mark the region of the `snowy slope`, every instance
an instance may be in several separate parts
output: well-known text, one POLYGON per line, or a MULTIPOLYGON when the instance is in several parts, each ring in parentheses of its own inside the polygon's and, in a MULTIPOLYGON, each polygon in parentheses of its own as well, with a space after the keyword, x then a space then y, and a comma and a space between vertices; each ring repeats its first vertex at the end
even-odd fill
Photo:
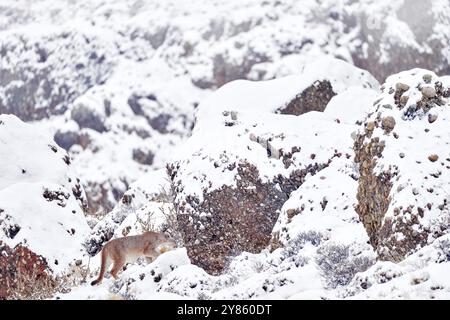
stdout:
MULTIPOLYGON (((278 165, 282 158, 270 157, 265 147, 259 157, 251 155, 254 149, 242 148, 256 142, 249 139, 250 131, 260 127, 266 134, 279 129, 285 135, 276 146, 297 146, 299 150, 291 157, 293 166, 324 158, 328 163, 317 172, 307 174, 282 204, 266 247, 255 251, 231 254, 222 272, 212 274, 193 257, 189 237, 184 235, 185 247, 162 255, 149 265, 142 261, 128 267, 118 280, 106 279, 102 286, 94 288, 84 285, 75 288, 69 293, 57 297, 65 299, 290 299, 449 299, 450 285, 448 281, 450 244, 445 223, 448 219, 448 211, 435 194, 446 196, 445 161, 402 162, 397 160, 399 147, 407 154, 423 155, 429 151, 408 146, 409 140, 425 139, 432 129, 437 130, 432 143, 423 143, 444 153, 448 130, 446 113, 448 109, 447 91, 450 87, 446 77, 439 78, 429 71, 416 69, 391 76, 379 91, 338 81, 338 94, 330 99, 322 113, 314 111, 296 116, 277 113, 280 109, 280 102, 272 98, 274 92, 287 94, 285 101, 298 95, 293 88, 309 88, 307 83, 291 80, 309 77, 291 77, 260 83, 238 81, 231 83, 208 98, 198 107, 196 128, 179 155, 178 179, 184 187, 175 188, 175 194, 188 202, 183 193, 199 191, 204 201, 213 201, 203 187, 220 188, 218 181, 239 187, 240 182, 232 174, 227 181, 228 171, 207 163, 214 162, 214 151, 226 150, 227 156, 235 155, 246 161, 254 161, 262 180, 281 172, 289 172, 289 166, 278 165), (367 144, 382 140, 386 147, 376 157, 372 173, 376 175, 390 166, 403 174, 393 181, 388 203, 392 206, 402 201, 414 201, 411 196, 403 197, 403 189, 395 187, 402 177, 411 182, 416 174, 422 176, 436 162, 440 163, 442 173, 433 178, 433 192, 424 193, 421 197, 432 205, 416 225, 406 223, 401 230, 401 237, 395 236, 395 246, 389 250, 410 250, 403 260, 386 261, 383 247, 390 236, 383 225, 376 225, 380 243, 373 242, 373 236, 360 207, 365 201, 373 201, 376 197, 361 197, 367 178, 361 150, 379 150, 367 144), (413 249, 406 242, 415 231, 426 232, 430 226, 427 240, 413 249), (436 85, 436 95, 424 100, 424 88, 431 83, 436 85), (384 119, 388 116, 395 117, 395 126, 384 119), (228 119, 223 120, 223 111, 229 111, 228 119), (198 177, 215 181, 208 184, 198 177), (231 119, 231 111, 235 111, 235 120, 231 119), (441 228, 438 234, 432 228, 441 228), (402 95, 408 95, 408 102, 402 95), (224 125, 229 121, 233 126, 224 125)), ((151 197, 164 179, 162 172, 156 172, 130 188, 131 202, 143 208, 152 202, 141 201, 143 189, 151 197)), ((322 77, 319 68, 312 68, 309 74, 313 82, 322 77)), ((202 212, 178 211, 180 216, 204 216, 202 212)), ((223 210, 219 203, 214 211, 207 213, 211 217, 220 215, 223 210)), ((393 215, 407 222, 410 213, 406 211, 393 215)), ((360 75, 358 70, 348 66, 343 70, 360 75)), ((196 237, 204 241, 200 228, 196 237)), ((329 70, 334 63, 340 67, 340 62, 330 61, 329 70)), ((234 233, 234 241, 238 241, 240 234, 234 233)), ((181 225, 182 230, 190 230, 188 225, 181 225)), ((249 232, 251 226, 247 225, 242 232, 249 232)), ((199 219, 206 226, 208 219, 199 219)), ((389 208, 384 219, 390 218, 389 208)), ((287 173, 287 181, 293 178, 287 173)))
POLYGON ((51 136, 47 135, 42 129, 22 122, 17 117, 9 115, 0 115, 0 227, 0 241, 12 248, 19 244, 26 246, 33 252, 45 258, 51 271, 58 273, 66 270, 69 264, 80 258, 83 254, 82 242, 90 231, 85 219, 86 200, 83 188, 79 185, 79 180, 74 173, 67 154, 64 150, 56 146, 51 136))
POLYGON ((10 264, 20 272, 9 251, 19 258, 25 245, 25 268, 39 270, 41 261, 32 254, 42 257, 48 274, 66 274, 74 263, 82 271, 68 294, 56 293, 53 298, 72 299, 408 299, 450 299, 449 180, 449 116, 450 76, 441 76, 450 73, 450 5, 448 0, 363 0, 305 0, 193 1, 89 0, 3 0, 0 5, 0 250, 0 297, 5 296, 3 285, 10 264), (176 236, 180 248, 164 254, 148 265, 143 260, 128 266, 117 281, 108 277, 101 286, 91 287, 88 280, 98 274, 102 244, 113 238, 137 234, 149 229, 163 230, 176 236))

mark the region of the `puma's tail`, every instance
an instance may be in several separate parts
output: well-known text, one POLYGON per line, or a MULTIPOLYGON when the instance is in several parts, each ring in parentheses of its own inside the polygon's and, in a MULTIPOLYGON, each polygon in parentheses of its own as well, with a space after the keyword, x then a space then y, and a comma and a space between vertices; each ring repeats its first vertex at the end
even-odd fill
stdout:
POLYGON ((105 250, 102 250, 101 255, 101 266, 99 275, 97 279, 91 282, 91 286, 93 286, 100 283, 103 279, 106 269, 106 265, 107 259, 106 255, 105 250))

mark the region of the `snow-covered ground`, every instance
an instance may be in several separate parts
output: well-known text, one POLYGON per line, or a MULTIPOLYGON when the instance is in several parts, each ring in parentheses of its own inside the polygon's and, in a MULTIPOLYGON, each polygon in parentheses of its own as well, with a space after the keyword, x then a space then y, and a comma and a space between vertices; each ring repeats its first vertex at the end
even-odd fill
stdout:
MULTIPOLYGON (((52 294, 54 299, 368 299, 450 299, 450 245, 450 125, 450 67, 450 6, 447 0, 428 1, 274 0, 113 1, 4 0, 0 5, 0 267, 15 263, 5 252, 19 252, 23 246, 44 259, 47 274, 57 277, 71 277, 63 291, 52 294), (147 264, 143 260, 129 265, 116 281, 109 277, 99 286, 88 285, 99 270, 101 245, 112 238, 138 234, 149 229, 164 231, 175 237, 180 247, 147 264)), ((0 270, 0 297, 5 294, 5 273, 0 270)))

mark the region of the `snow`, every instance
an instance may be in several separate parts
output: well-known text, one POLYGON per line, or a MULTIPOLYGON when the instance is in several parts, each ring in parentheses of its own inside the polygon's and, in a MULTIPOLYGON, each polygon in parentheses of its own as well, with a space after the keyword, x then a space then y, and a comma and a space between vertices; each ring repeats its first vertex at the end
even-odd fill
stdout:
MULTIPOLYGON (((75 260, 89 268, 87 278, 74 286, 69 293, 54 295, 59 299, 450 299, 450 249, 448 206, 450 201, 449 100, 425 113, 404 114, 423 97, 418 87, 428 86, 422 76, 431 75, 431 87, 437 81, 450 88, 450 76, 437 76, 447 72, 450 59, 449 4, 446 0, 429 2, 394 0, 354 2, 335 0, 318 1, 198 0, 137 1, 3 0, 0 12, 0 241, 12 247, 21 243, 46 260, 53 275, 67 275, 75 260), (225 186, 235 187, 238 176, 235 164, 255 165, 262 182, 272 183, 275 177, 289 178, 292 173, 316 164, 323 165, 317 173, 308 174, 282 207, 271 235, 282 247, 257 253, 243 252, 231 258, 226 271, 215 277, 191 263, 184 247, 163 254, 150 264, 140 261, 127 267, 116 281, 108 276, 100 286, 88 285, 100 268, 100 256, 89 257, 106 239, 138 234, 149 228, 160 231, 167 221, 166 213, 193 196, 202 201, 205 194, 225 186), (396 137, 377 126, 370 138, 377 137, 386 144, 381 157, 376 159, 375 175, 391 169, 399 174, 392 180, 391 201, 383 221, 396 218, 395 208, 413 206, 413 212, 402 214, 402 222, 413 219, 418 208, 428 208, 409 230, 428 233, 424 243, 412 249, 401 263, 377 261, 377 254, 356 211, 359 174, 353 151, 354 137, 379 116, 394 118, 396 137), (335 93, 323 112, 312 111, 299 116, 280 114, 279 110, 309 87, 328 79, 335 93), (390 92, 400 82, 408 85, 406 106, 399 111, 390 92), (165 165, 179 165, 174 181, 178 188, 173 196, 165 165), (287 167, 281 156, 298 147, 287 167), (81 109, 96 126, 73 115, 81 109), (43 195, 58 194, 60 198, 50 201, 43 195), (400 72, 414 65, 434 70, 416 69, 400 72), (439 159, 433 162, 427 158, 434 153, 439 159), (356 66, 368 67, 374 76, 356 66), (431 124, 428 114, 438 118, 431 124), (375 77, 385 83, 381 89, 375 77)), ((392 236, 399 243, 408 240, 408 234, 397 231, 392 236)), ((202 217, 215 212, 196 212, 202 217)))
POLYGON ((62 158, 67 154, 63 149, 56 147, 52 138, 46 135, 45 131, 33 125, 25 124, 16 117, 11 115, 0 115, 0 182, 0 224, 2 228, 0 232, 0 240, 12 248, 21 243, 26 245, 30 250, 45 258, 51 270, 56 274, 66 271, 68 266, 85 254, 81 243, 90 231, 84 216, 82 198, 76 200, 73 189, 78 181, 71 168, 62 158), (49 201, 44 196, 46 191, 63 193, 57 200, 49 201), (16 225, 20 228, 14 236, 8 234, 8 230, 16 225))

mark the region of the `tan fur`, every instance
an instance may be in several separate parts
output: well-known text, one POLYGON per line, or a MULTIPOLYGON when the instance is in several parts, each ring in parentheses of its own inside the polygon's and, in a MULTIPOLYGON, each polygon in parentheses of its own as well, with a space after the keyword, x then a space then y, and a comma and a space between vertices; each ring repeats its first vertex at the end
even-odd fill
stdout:
POLYGON ((111 263, 113 263, 113 266, 110 272, 113 277, 116 278, 118 273, 126 263, 134 262, 138 257, 145 256, 149 262, 153 261, 159 255, 176 247, 175 243, 164 235, 160 233, 149 231, 141 235, 133 236, 128 236, 111 240, 103 248, 101 254, 101 266, 98 278, 91 283, 91 285, 100 284, 103 279, 104 275, 111 263))

